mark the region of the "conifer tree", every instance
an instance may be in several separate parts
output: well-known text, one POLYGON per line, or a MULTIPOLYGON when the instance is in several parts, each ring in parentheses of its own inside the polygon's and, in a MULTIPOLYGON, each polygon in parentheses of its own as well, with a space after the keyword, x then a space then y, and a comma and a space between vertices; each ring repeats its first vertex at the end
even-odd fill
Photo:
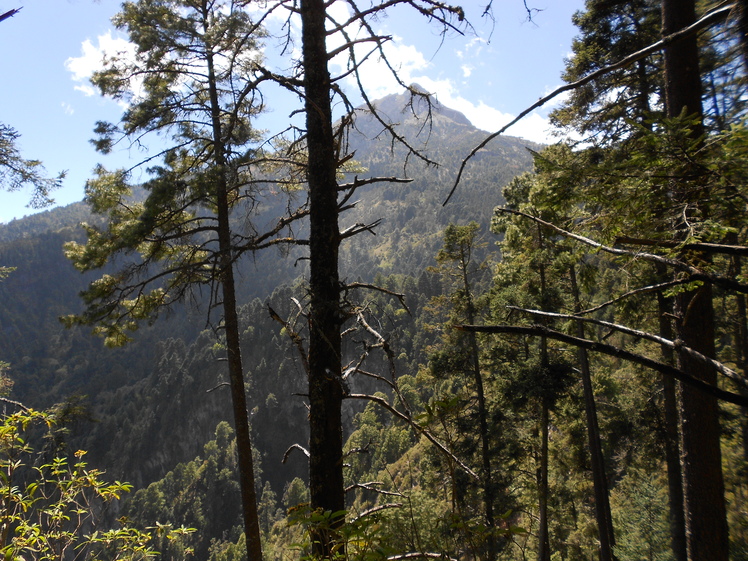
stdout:
MULTIPOLYGON (((642 159, 641 169, 651 168, 650 175, 669 173, 656 170, 668 148, 649 142, 640 144, 636 141, 657 123, 655 108, 672 121, 655 125, 666 130, 681 125, 686 151, 670 171, 671 180, 643 195, 642 199, 652 197, 648 210, 637 218, 634 213, 625 212, 626 218, 619 222, 622 233, 637 231, 639 238, 683 240, 690 235, 709 235, 700 228, 710 220, 708 180, 696 154, 703 152, 701 142, 707 124, 702 107, 702 80, 707 83, 712 95, 708 96, 711 126, 725 127, 728 118, 740 113, 740 104, 731 99, 732 77, 714 76, 732 64, 728 38, 716 47, 709 43, 698 44, 694 35, 665 47, 662 58, 643 59, 592 84, 617 84, 616 98, 656 100, 657 106, 629 104, 639 112, 624 123, 598 117, 612 113, 602 111, 608 98, 584 95, 592 86, 585 86, 574 93, 569 103, 554 115, 558 122, 574 126, 582 133, 625 131, 613 135, 612 152, 594 152, 591 168, 605 159, 609 162, 642 159), (674 120, 684 115, 693 117, 677 126, 674 120), (645 72, 645 60, 652 60, 651 73, 645 72), (639 80, 620 79, 628 74, 638 76, 639 80), (701 62, 710 71, 705 75, 701 62)), ((719 465, 719 430, 717 425, 716 402, 702 403, 706 396, 690 388, 682 387, 680 407, 683 451, 678 452, 675 389, 672 379, 664 377, 665 442, 668 461, 673 549, 678 559, 686 559, 686 549, 707 536, 720 536, 721 543, 728 543, 723 511, 717 505, 723 495, 719 465), (694 515, 691 510, 707 503, 714 505, 708 514, 694 515), (686 459, 682 466, 685 481, 681 487, 679 456, 686 459), (714 485, 709 493, 703 493, 704 480, 714 485), (703 415, 698 422, 687 421, 693 415, 703 415), (691 468, 704 470, 696 477, 691 468), (707 529, 706 519, 715 525, 707 529), (691 527, 686 538, 686 526, 691 527)), ((566 78, 571 81, 596 68, 590 64, 596 51, 606 65, 643 46, 625 43, 622 39, 634 28, 624 23, 629 15, 641 14, 640 25, 649 22, 642 37, 654 43, 656 24, 661 23, 663 36, 668 36, 696 21, 694 3, 664 2, 588 3, 586 13, 575 18, 584 35, 575 44, 575 55, 568 64, 566 78), (598 42, 598 38, 615 29, 622 41, 598 42), (632 8, 628 14, 620 11, 625 4, 632 8)), ((684 290, 673 300, 658 291, 659 334, 669 341, 678 337, 708 356, 714 356, 714 324, 709 283, 697 290, 684 290), (671 316, 677 318, 673 327, 670 321, 671 316)), ((678 361, 682 369, 711 384, 716 384, 716 372, 681 355, 678 361)), ((626 172, 621 166, 614 179, 598 181, 601 194, 613 183, 625 184, 638 173, 630 166, 626 172)), ((673 271, 662 264, 657 264, 655 283, 664 283, 673 277, 673 271)), ((671 349, 663 347, 663 360, 673 363, 674 356, 671 349)), ((640 201, 626 198, 640 210, 640 201)), ((708 34, 712 39, 720 34, 711 30, 708 34)), ((602 209, 611 205, 601 200, 602 209)), ((602 93, 601 86, 595 85, 597 93, 602 93)), ((699 259, 711 260, 703 255, 699 259)))
MULTIPOLYGON (((492 231, 505 235, 501 242, 502 262, 497 268, 493 298, 497 317, 507 313, 503 306, 510 305, 522 308, 535 307, 545 310, 556 310, 564 305, 564 272, 572 258, 563 240, 554 240, 551 233, 537 224, 533 224, 499 213, 498 208, 492 221, 492 231)), ((513 377, 508 380, 503 393, 518 406, 531 406, 536 408, 537 427, 532 430, 539 437, 536 477, 538 511, 537 560, 544 561, 550 560, 553 549, 550 528, 553 515, 549 507, 552 500, 549 482, 550 468, 549 435, 552 411, 567 391, 572 380, 569 375, 570 366, 547 337, 541 336, 531 351, 525 351, 525 356, 513 377)), ((513 179, 503 190, 507 208, 527 210, 553 221, 559 220, 563 209, 555 207, 544 200, 543 183, 529 173, 513 179)))
MULTIPOLYGON (((607 145, 626 138, 631 132, 633 123, 643 124, 652 117, 652 113, 663 110, 659 101, 661 90, 661 57, 654 54, 573 90, 568 99, 550 117, 556 126, 573 129, 588 141, 592 140, 598 145, 607 145)), ((567 83, 571 83, 657 41, 660 33, 659 0, 615 0, 611 1, 587 0, 584 10, 577 12, 572 19, 580 33, 572 43, 573 56, 568 59, 562 77, 567 83)))
MULTIPOLYGON (((495 560, 499 550, 496 535, 496 518, 494 514, 497 491, 492 465, 492 445, 489 428, 490 414, 487 403, 487 392, 477 334, 449 329, 445 335, 444 347, 431 356, 431 367, 436 377, 452 376, 471 378, 477 406, 476 411, 480 457, 480 468, 484 519, 487 530, 486 537, 486 559, 495 560)), ((449 310, 449 321, 451 325, 465 323, 472 325, 477 322, 480 310, 476 288, 480 271, 486 268, 486 263, 476 263, 476 254, 483 244, 479 241, 479 225, 475 221, 463 226, 450 223, 444 231, 444 242, 435 259, 450 291, 447 295, 449 310)), ((472 433, 465 424, 461 431, 472 433)), ((466 435, 468 440, 473 440, 471 436, 466 435)))
POLYGON ((255 490, 255 482, 242 361, 234 275, 235 263, 245 253, 273 243, 273 236, 287 222, 281 221, 274 231, 258 233, 247 218, 262 193, 257 182, 257 135, 250 120, 262 109, 257 92, 258 41, 263 31, 248 15, 249 2, 231 1, 142 0, 123 4, 122 10, 114 19, 115 26, 126 31, 135 51, 113 54, 91 80, 103 93, 127 105, 119 124, 98 123, 96 147, 105 154, 121 141, 137 145, 149 143, 158 152, 141 163, 150 178, 144 183, 145 201, 133 196, 132 173, 128 170, 109 171, 100 166, 86 188, 86 199, 94 211, 109 218, 103 229, 87 225, 88 243, 66 245, 67 254, 81 271, 98 269, 113 261, 117 271, 94 281, 82 295, 87 306, 82 315, 65 318, 68 324, 93 324, 111 345, 123 344, 141 320, 152 320, 161 310, 187 297, 192 289, 202 285, 210 287, 210 311, 219 310, 220 320, 215 324, 225 343, 238 455, 241 496, 248 559, 255 561, 262 559, 255 490), (240 230, 232 216, 238 214, 250 226, 240 230))
POLYGON ((23 157, 18 146, 20 135, 15 129, 0 122, 0 188, 10 191, 17 191, 26 187, 32 187, 32 193, 29 206, 33 208, 42 208, 54 203, 51 197, 52 191, 60 186, 65 176, 64 171, 54 178, 48 176, 41 161, 28 159, 23 157))

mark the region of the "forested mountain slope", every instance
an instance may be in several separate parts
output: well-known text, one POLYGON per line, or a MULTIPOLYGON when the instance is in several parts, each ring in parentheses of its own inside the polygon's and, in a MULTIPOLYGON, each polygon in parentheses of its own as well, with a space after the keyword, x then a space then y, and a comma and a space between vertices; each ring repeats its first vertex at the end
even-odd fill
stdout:
MULTIPOLYGON (((223 363, 219 362, 215 334, 208 330, 201 296, 138 331, 132 344, 111 350, 82 328, 65 330, 56 318, 82 309, 77 295, 92 277, 78 274, 62 254, 62 243, 83 237, 75 223, 94 220, 82 202, 22 219, 0 227, 0 263, 17 269, 0 287, 1 358, 11 364, 9 374, 15 382, 13 398, 37 408, 83 396, 89 412, 74 423, 71 438, 75 446, 90 450, 91 458, 115 476, 143 485, 162 476, 177 463, 193 459, 212 436, 218 421, 229 420, 223 363)), ((392 288, 404 291, 415 310, 439 290, 431 276, 422 271, 431 264, 441 242, 441 232, 448 223, 477 220, 487 227, 493 205, 501 203, 501 188, 515 175, 531 167, 530 143, 514 138, 504 138, 481 154, 481 164, 446 208, 441 206, 461 157, 484 135, 457 112, 437 104, 431 107, 407 107, 407 96, 390 96, 374 103, 397 123, 398 130, 439 166, 412 159, 405 169, 381 133, 381 125, 360 109, 348 139, 356 161, 367 170, 360 175, 413 178, 410 183, 372 185, 360 191, 357 207, 344 218, 344 223, 382 221, 373 234, 357 235, 344 249, 342 275, 348 279, 371 282, 379 275, 408 276, 408 286, 392 279, 392 288)), ((266 477, 279 493, 291 478, 305 475, 304 460, 292 456, 286 467, 279 464, 287 447, 296 442, 303 443, 307 429, 303 402, 304 374, 293 349, 267 311, 266 299, 281 316, 293 313, 292 297, 304 297, 298 280, 305 271, 304 262, 272 250, 259 253, 241 269, 239 289, 244 340, 255 443, 261 454, 266 477)), ((415 357, 401 351, 402 367, 417 364, 415 357)), ((414 344, 401 332, 401 344, 411 350, 414 344)))

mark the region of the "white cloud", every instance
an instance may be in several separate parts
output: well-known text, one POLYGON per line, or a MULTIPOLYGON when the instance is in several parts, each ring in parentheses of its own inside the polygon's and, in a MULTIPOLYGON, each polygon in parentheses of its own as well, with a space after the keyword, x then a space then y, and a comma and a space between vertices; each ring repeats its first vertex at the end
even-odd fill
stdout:
MULTIPOLYGON (((337 24, 341 24, 348 20, 350 16, 350 10, 346 2, 333 2, 329 7, 326 12, 328 17, 335 21, 337 24)), ((328 28, 333 24, 328 20, 328 28)))
MULTIPOLYGON (((477 127, 488 132, 496 132, 515 119, 516 115, 502 112, 488 105, 481 101, 476 104, 461 97, 446 99, 439 97, 440 101, 446 105, 461 112, 477 127)), ((510 127, 504 134, 511 136, 521 137, 527 140, 540 143, 551 143, 557 141, 551 134, 552 128, 547 117, 543 116, 539 112, 534 111, 510 127)))
POLYGON ((462 65, 461 68, 463 75, 464 78, 468 78, 472 75, 473 67, 469 65, 462 65))
MULTIPOLYGON (((403 83, 408 84, 418 81, 418 75, 428 69, 431 65, 420 51, 414 46, 400 43, 398 38, 393 38, 394 40, 384 44, 383 50, 389 64, 398 75, 403 83)), ((379 53, 375 52, 364 62, 359 72, 362 85, 370 98, 374 99, 395 93, 401 93, 403 88, 394 77, 392 71, 387 65, 379 53)), ((343 53, 332 61, 332 65, 337 66, 337 72, 344 72, 347 64, 347 54, 343 53)), ((357 47, 356 54, 360 61, 372 48, 368 43, 357 47)), ((356 88, 355 77, 351 76, 347 79, 352 88, 356 88)))
POLYGON ((485 47, 489 44, 485 39, 476 36, 466 43, 465 47, 466 51, 470 51, 465 53, 467 56, 476 57, 480 56, 485 47))
POLYGON ((71 104, 70 104, 66 102, 62 102, 61 105, 63 109, 63 112, 67 115, 73 115, 75 111, 71 104))
POLYGON ((87 38, 81 45, 81 57, 69 57, 65 63, 66 69, 71 72, 73 81, 82 83, 74 88, 88 95, 93 95, 94 91, 88 82, 94 72, 103 68, 104 58, 123 54, 127 56, 135 56, 135 46, 123 38, 112 36, 111 31, 105 34, 97 37, 97 47, 87 38))
POLYGON ((86 83, 84 84, 80 84, 75 86, 73 90, 82 92, 86 97, 90 97, 96 95, 96 90, 90 84, 86 83))
MULTIPOLYGON (((450 80, 433 80, 425 76, 416 77, 416 81, 428 91, 435 94, 437 100, 445 106, 463 113, 473 125, 488 132, 493 132, 497 131, 514 119, 517 115, 503 112, 481 101, 475 103, 461 96, 450 80)), ((534 111, 509 128, 505 134, 524 138, 539 143, 551 143, 558 140, 551 134, 552 128, 547 117, 540 112, 534 111)))

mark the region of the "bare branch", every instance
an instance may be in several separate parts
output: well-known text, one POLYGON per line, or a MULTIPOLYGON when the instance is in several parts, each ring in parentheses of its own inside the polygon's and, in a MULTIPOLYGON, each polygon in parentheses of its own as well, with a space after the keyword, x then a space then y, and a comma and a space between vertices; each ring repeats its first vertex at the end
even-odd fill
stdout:
POLYGON ((629 291, 603 303, 597 306, 576 312, 579 315, 589 314, 614 304, 627 298, 639 294, 644 294, 654 292, 659 292, 665 289, 669 288, 690 282, 690 279, 681 279, 638 288, 629 291))
POLYGON ((355 522, 365 517, 387 509, 394 508, 399 508, 403 506, 402 503, 388 503, 380 505, 371 508, 363 512, 356 517, 352 518, 350 522, 355 522))
POLYGON ((377 36, 373 36, 371 37, 366 37, 352 40, 345 43, 337 48, 333 50, 328 52, 328 59, 332 59, 339 54, 355 47, 355 45, 359 44, 375 42, 377 43, 390 38, 387 36, 383 37, 377 36))
MULTIPOLYGON (((206 389, 206 393, 210 393, 222 387, 230 387, 230 384, 227 382, 222 382, 207 390, 206 389)), ((228 360, 224 358, 219 358, 218 361, 222 362, 226 362, 228 360)))
POLYGON ((18 13, 21 9, 22 8, 18 8, 16 9, 12 9, 1 14, 0 15, 0 21, 3 21, 13 16, 18 13))
POLYGON ((401 392, 397 383, 394 353, 387 340, 377 331, 371 327, 365 319, 362 313, 358 312, 357 320, 364 328, 364 329, 378 340, 377 346, 381 347, 387 358, 389 366, 391 380, 387 383, 392 389, 398 400, 404 409, 408 417, 412 416, 411 410, 407 401, 401 392))
POLYGON ((17 407, 25 412, 29 412, 30 410, 29 408, 24 405, 20 402, 4 397, 0 397, 0 402, 2 402, 17 407))
POLYGON ((446 561, 458 561, 454 558, 446 557, 443 553, 421 552, 410 552, 412 553, 399 554, 387 557, 387 561, 408 561, 414 559, 442 559, 446 561))
POLYGON ((683 282, 706 282, 725 289, 748 294, 748 285, 727 277, 704 272, 693 266, 678 260, 655 254, 628 250, 611 247, 581 235, 570 232, 537 217, 520 211, 504 208, 497 208, 495 212, 504 212, 527 218, 564 236, 581 242, 602 251, 615 255, 636 258, 641 258, 651 262, 663 264, 684 272, 691 276, 683 282))
MULTIPOLYGON (((425 437, 442 453, 448 457, 453 461, 467 474, 477 481, 479 476, 451 452, 433 435, 426 429, 417 423, 409 416, 399 411, 384 399, 377 396, 365 394, 349 394, 346 398, 357 399, 361 399, 375 402, 397 417, 403 420, 407 423, 419 433, 425 437)), ((745 402, 748 403, 748 397, 745 402)))
POLYGON ((353 490, 358 488, 375 492, 383 495, 403 497, 404 496, 401 492, 388 491, 382 490, 375 486, 379 485, 383 485, 383 482, 375 481, 370 482, 362 483, 356 483, 346 488, 346 492, 349 492, 353 490))
POLYGON ((723 390, 706 383, 674 367, 612 345, 572 336, 541 325, 527 326, 503 325, 490 325, 486 326, 470 325, 453 326, 460 330, 484 333, 503 333, 534 336, 542 336, 595 352, 599 352, 638 364, 672 377, 718 399, 742 406, 748 406, 748 396, 744 396, 723 390))
POLYGON ((285 464, 290 454, 293 450, 297 450, 304 454, 308 458, 310 457, 310 453, 307 449, 296 443, 288 448, 284 454, 282 461, 283 464, 285 464))
POLYGON ((684 244, 674 241, 669 241, 646 239, 623 236, 615 238, 615 244, 649 246, 689 250, 712 254, 719 254, 743 256, 748 256, 748 247, 744 246, 712 243, 701 242, 684 244))
MULTIPOLYGON (((281 324, 285 329, 297 350, 298 352, 305 372, 309 375, 309 368, 308 357, 304 345, 304 340, 293 327, 290 323, 279 316, 268 303, 267 305, 268 311, 271 318, 281 324)), ((300 308, 300 304, 294 298, 294 300, 300 308)))
POLYGON ((696 273, 700 272, 692 266, 677 260, 653 254, 633 251, 609 247, 601 243, 581 235, 570 232, 542 219, 533 215, 516 210, 505 208, 495 208, 496 213, 507 213, 527 218, 564 236, 581 242, 602 251, 615 255, 641 258, 673 267, 679 270, 691 273, 696 273))
POLYGON ((676 351, 684 352, 693 358, 711 367, 742 386, 748 389, 748 380, 722 363, 684 345, 681 340, 672 341, 654 334, 630 328, 626 326, 592 318, 586 318, 576 315, 547 312, 522 308, 514 306, 507 306, 507 308, 535 316, 548 317, 560 319, 571 319, 609 328, 625 334, 651 341, 676 351))
POLYGON ((362 186, 380 182, 397 183, 409 183, 413 181, 413 178, 386 177, 374 177, 363 179, 356 177, 352 183, 340 184, 338 188, 341 191, 349 189, 356 189, 362 186))
POLYGON ((378 219, 373 222, 369 224, 357 223, 349 227, 344 230, 339 234, 341 239, 351 237, 365 231, 369 231, 372 235, 376 235, 374 229, 381 223, 382 219, 378 219))
POLYGON ((344 286, 345 289, 351 289, 362 288, 376 291, 381 292, 388 295, 396 297, 399 301, 401 305, 406 311, 409 315, 413 315, 412 314, 407 305, 405 301, 405 294, 401 293, 394 292, 379 286, 367 283, 357 282, 349 283, 344 286))

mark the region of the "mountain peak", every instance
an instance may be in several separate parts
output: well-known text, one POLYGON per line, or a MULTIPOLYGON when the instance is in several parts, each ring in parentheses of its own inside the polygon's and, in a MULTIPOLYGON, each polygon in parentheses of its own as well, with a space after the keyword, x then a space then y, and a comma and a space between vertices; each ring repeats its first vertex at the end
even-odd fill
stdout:
MULTIPOLYGON (((373 102, 373 104, 381 114, 394 123, 412 119, 425 119, 430 110, 432 116, 441 116, 459 125, 474 126, 461 112, 447 107, 440 103, 436 97, 418 84, 413 82, 402 94, 391 94, 373 102)), ((360 110, 365 111, 361 106, 360 110)))

